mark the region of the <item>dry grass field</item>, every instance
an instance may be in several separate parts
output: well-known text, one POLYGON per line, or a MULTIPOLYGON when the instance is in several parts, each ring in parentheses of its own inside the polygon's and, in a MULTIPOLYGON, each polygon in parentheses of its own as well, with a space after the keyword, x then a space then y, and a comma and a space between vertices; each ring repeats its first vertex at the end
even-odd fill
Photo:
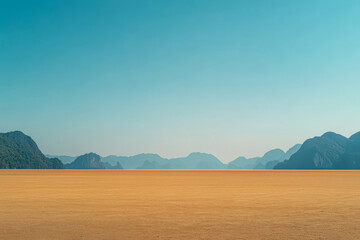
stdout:
POLYGON ((92 240, 109 239, 131 240, 136 239, 204 239, 208 240, 243 239, 360 239, 360 171, 91 171, 41 170, 0 170, 0 240, 20 239, 27 240, 36 239, 73 240, 86 239, 92 240))

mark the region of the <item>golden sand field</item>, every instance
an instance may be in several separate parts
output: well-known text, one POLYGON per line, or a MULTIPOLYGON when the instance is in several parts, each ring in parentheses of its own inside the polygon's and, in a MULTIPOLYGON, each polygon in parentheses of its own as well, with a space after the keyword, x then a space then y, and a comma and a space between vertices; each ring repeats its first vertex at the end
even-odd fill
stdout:
POLYGON ((312 239, 360 239, 360 171, 104 171, 30 170, 1 170, 0 175, 0 240, 22 239, 26 240, 59 239, 121 239, 186 239, 312 239))

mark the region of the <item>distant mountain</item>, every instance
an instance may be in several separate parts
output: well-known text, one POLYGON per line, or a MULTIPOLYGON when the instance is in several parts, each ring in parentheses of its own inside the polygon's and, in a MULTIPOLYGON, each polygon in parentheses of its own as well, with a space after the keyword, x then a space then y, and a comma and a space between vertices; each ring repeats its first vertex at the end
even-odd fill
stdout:
POLYGON ((277 164, 281 162, 281 160, 272 160, 274 161, 270 161, 266 163, 265 168, 266 169, 273 169, 277 164))
POLYGON ((254 169, 266 169, 266 164, 271 161, 282 161, 286 159, 286 154, 283 150, 279 149, 273 149, 266 153, 265 153, 263 157, 258 159, 254 169))
POLYGON ((186 157, 182 158, 177 158, 169 159, 167 163, 161 167, 163 168, 161 169, 223 169, 225 168, 225 164, 224 164, 218 159, 214 156, 210 154, 196 152, 190 154, 186 157))
POLYGON ((98 155, 94 153, 89 153, 78 157, 72 162, 69 164, 65 164, 65 168, 68 169, 105 169, 105 167, 103 163, 101 161, 101 157, 98 155))
POLYGON ((55 158, 48 158, 43 155, 34 141, 30 137, 19 131, 13 131, 15 132, 4 133, 0 133, 0 168, 3 169, 53 169, 60 169, 64 168, 64 167, 60 160, 55 158))
POLYGON ((109 164, 114 165, 118 162, 125 169, 271 169, 278 163, 288 158, 302 146, 297 144, 285 153, 280 149, 275 149, 268 152, 262 157, 259 157, 247 159, 244 157, 240 157, 236 159, 228 164, 223 163, 213 155, 209 154, 196 152, 190 154, 186 157, 169 159, 163 158, 156 154, 141 154, 127 157, 121 156, 113 156, 113 155, 101 158, 103 162, 109 164))
POLYGON ((254 169, 256 165, 256 163, 259 158, 260 157, 250 158, 248 159, 242 156, 241 156, 232 161, 227 164, 227 169, 254 169))
POLYGON ((101 158, 103 162, 108 163, 112 165, 116 165, 119 161, 119 163, 124 169, 135 169, 139 168, 143 165, 145 161, 154 162, 155 162, 161 165, 165 164, 168 160, 168 159, 163 158, 156 154, 144 153, 145 154, 140 154, 132 156, 116 156, 112 155, 105 157, 101 158))
POLYGON ((45 154, 46 157, 51 158, 57 158, 64 164, 70 163, 74 161, 77 157, 72 156, 60 155, 53 155, 45 154))
POLYGON ((103 162, 103 167, 104 165, 105 169, 110 169, 119 170, 123 169, 122 165, 118 162, 114 165, 111 165, 111 164, 107 162, 103 162))
POLYGON ((159 162, 155 161, 145 160, 147 161, 143 162, 143 164, 139 167, 136 169, 150 169, 148 170, 155 169, 164 169, 164 168, 159 162))
POLYGON ((294 154, 301 148, 302 144, 297 144, 295 145, 288 150, 285 155, 285 159, 288 159, 294 154))
POLYGON ((285 154, 285 155, 284 159, 280 158, 282 159, 268 161, 265 165, 265 169, 273 169, 275 166, 276 165, 281 162, 288 159, 300 149, 302 145, 300 144, 296 144, 296 145, 289 149, 285 154))
POLYGON ((321 136, 306 140, 299 150, 291 156, 289 160, 284 161, 274 166, 274 169, 360 169, 360 132, 353 135, 349 139, 341 135, 331 132, 327 132, 321 136))
POLYGON ((191 153, 186 157, 169 159, 163 158, 156 154, 141 154, 133 156, 126 157, 118 156, 110 156, 102 158, 102 161, 113 165, 119 162, 124 169, 224 169, 225 165, 219 160, 211 154, 201 153, 191 153))
MULTIPOLYGON (((50 155, 48 154, 44 156, 46 156, 50 158, 56 158, 60 159, 63 164, 69 164, 73 162, 77 157, 70 156, 64 155, 50 155)), ((113 162, 112 160, 111 163, 107 162, 102 162, 103 165, 105 169, 123 169, 123 168, 119 162, 116 162, 116 158, 113 162)))
POLYGON ((268 151, 270 152, 265 153, 263 157, 259 157, 251 158, 248 159, 244 157, 240 157, 231 162, 227 164, 227 169, 271 169, 278 163, 287 159, 296 152, 300 148, 301 144, 297 144, 288 150, 286 153, 280 149, 275 149, 268 151))

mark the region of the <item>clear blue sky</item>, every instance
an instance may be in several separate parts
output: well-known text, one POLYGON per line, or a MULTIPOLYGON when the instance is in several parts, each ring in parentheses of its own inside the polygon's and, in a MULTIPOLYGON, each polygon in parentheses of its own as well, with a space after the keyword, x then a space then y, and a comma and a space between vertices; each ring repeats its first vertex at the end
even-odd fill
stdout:
POLYGON ((279 147, 285 150, 295 144, 330 130, 348 136, 360 129, 360 0, 263 1, 197 0, 135 1, 3 1, 0 6, 0 131, 21 130, 32 136, 44 153, 75 155, 91 151, 101 154, 130 155, 145 152, 158 153, 165 157, 184 156, 194 151, 211 153, 226 162, 240 155, 251 156, 261 155, 268 150, 279 147))

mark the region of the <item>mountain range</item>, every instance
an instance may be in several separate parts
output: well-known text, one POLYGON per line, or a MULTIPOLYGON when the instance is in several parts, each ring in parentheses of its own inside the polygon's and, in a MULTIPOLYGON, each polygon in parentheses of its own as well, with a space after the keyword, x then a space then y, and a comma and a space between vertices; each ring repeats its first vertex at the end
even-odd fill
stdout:
POLYGON ((190 154, 186 157, 180 158, 166 159, 162 159, 162 161, 155 161, 147 160, 140 165, 137 169, 224 169, 226 165, 224 164, 218 159, 214 156, 210 154, 204 153, 195 152, 190 154))
MULTIPOLYGON (((213 155, 205 153, 194 152, 185 157, 168 159, 155 154, 145 153, 132 156, 116 156, 112 155, 99 159, 98 161, 102 163, 102 167, 96 167, 99 169, 103 168, 110 169, 205 169, 271 169, 278 163, 287 159, 300 148, 301 144, 298 144, 289 149, 286 153, 280 149, 275 149, 268 152, 262 157, 251 158, 247 159, 244 157, 240 157, 227 164, 222 163, 220 160, 213 155)), ((78 158, 67 156, 57 156, 60 160, 64 159, 64 163, 70 159, 76 159, 70 164, 65 164, 65 168, 71 168, 76 169, 80 168, 87 169, 92 169, 89 164, 85 166, 79 164, 78 158)), ((89 156, 89 153, 82 156, 89 156)))
POLYGON ((133 156, 112 156, 102 157, 94 153, 88 153, 78 157, 45 155, 41 152, 36 144, 30 137, 19 131, 5 133, 0 133, 0 168, 4 169, 63 169, 65 164, 65 169, 360 169, 360 131, 349 138, 343 136, 332 132, 327 132, 321 136, 312 138, 307 140, 302 144, 297 144, 285 152, 280 149, 274 149, 266 153, 261 157, 249 158, 239 157, 227 164, 222 163, 221 161, 211 154, 195 152, 185 157, 168 159, 155 154, 140 154, 133 156))
POLYGON ((227 169, 271 169, 278 163, 290 158, 293 154, 299 150, 301 146, 301 144, 297 144, 291 148, 286 152, 280 149, 273 149, 263 155, 265 156, 260 157, 250 158, 248 159, 244 157, 240 157, 232 161, 227 165, 227 169))

